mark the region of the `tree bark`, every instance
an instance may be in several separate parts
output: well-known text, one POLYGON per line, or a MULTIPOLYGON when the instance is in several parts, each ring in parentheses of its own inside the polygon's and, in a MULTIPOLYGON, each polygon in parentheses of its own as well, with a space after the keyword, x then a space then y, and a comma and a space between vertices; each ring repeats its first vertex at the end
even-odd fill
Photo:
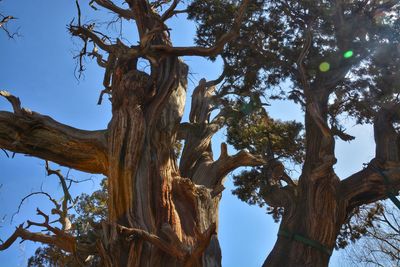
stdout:
POLYGON ((263 266, 328 266, 329 259, 341 226, 345 221, 346 217, 344 201, 338 197, 340 182, 333 169, 333 165, 337 162, 334 156, 334 139, 327 124, 327 104, 329 94, 322 90, 314 90, 313 95, 308 98, 308 104, 305 117, 306 143, 306 157, 298 184, 295 189, 294 199, 286 206, 283 214, 277 241, 272 251, 264 262, 263 266), (306 244, 311 242, 316 245, 306 244))
MULTIPOLYGON (((93 29, 94 25, 82 25, 79 3, 77 1, 78 15, 78 24, 69 26, 70 34, 80 37, 84 44, 80 57, 89 54, 96 58, 100 66, 106 68, 103 84, 105 88, 103 92, 111 93, 112 117, 106 130, 92 132, 75 129, 56 122, 50 118, 22 109, 19 100, 5 92, 0 92, 13 105, 14 113, 0 112, 0 147, 54 161, 62 165, 84 171, 105 174, 108 178, 108 220, 97 227, 99 238, 86 255, 99 254, 103 266, 138 266, 143 267, 164 266, 168 267, 189 266, 221 267, 221 253, 217 237, 218 219, 218 207, 221 195, 223 178, 229 172, 240 166, 255 166, 264 163, 258 158, 244 151, 229 157, 224 144, 220 158, 214 161, 211 148, 211 137, 222 125, 220 120, 210 122, 209 115, 213 106, 212 99, 213 90, 200 91, 199 106, 190 114, 198 119, 189 121, 189 128, 195 130, 180 137, 182 128, 181 121, 185 104, 188 68, 178 57, 187 55, 214 56, 222 51, 226 43, 233 40, 237 35, 249 1, 244 0, 239 8, 231 30, 222 35, 212 47, 173 47, 170 39, 165 21, 171 16, 179 1, 174 1, 164 15, 159 15, 147 0, 128 0, 129 9, 122 9, 110 1, 97 0, 93 1, 123 18, 135 20, 140 41, 138 46, 127 46, 121 40, 111 43, 101 34, 93 29), (174 148, 178 137, 186 141, 179 168, 174 148), (150 74, 137 70, 138 58, 149 60, 151 67, 150 74), (98 52, 98 48, 109 54, 106 61, 98 52), (86 48, 89 43, 95 46, 92 53, 87 53, 86 48)), ((68 250, 76 256, 82 246, 70 233, 57 229, 45 237, 46 242, 58 246, 53 240, 63 240, 64 234, 69 237, 68 250)), ((7 242, 11 244, 18 238, 37 241, 37 236, 18 230, 7 242)), ((48 224, 37 224, 46 228, 48 224)))
POLYGON ((109 252, 111 262, 116 266, 220 266, 219 245, 215 234, 219 199, 211 197, 211 189, 197 185, 187 177, 181 177, 174 150, 174 146, 184 108, 187 82, 187 66, 176 57, 164 59, 156 84, 152 84, 152 78, 147 74, 139 71, 125 63, 120 63, 115 72, 113 79, 112 93, 113 117, 108 127, 109 189, 109 239, 103 244, 109 252), (129 243, 121 237, 121 232, 112 225, 117 225, 146 232, 146 235, 133 234, 129 243), (165 103, 157 103, 159 97, 150 100, 146 100, 146 94, 152 86, 156 86, 156 92, 161 95, 165 90, 170 92, 165 103), (157 238, 142 238, 151 235, 157 238), (154 112, 155 108, 162 112, 154 112), (211 240, 211 248, 207 248, 211 240))

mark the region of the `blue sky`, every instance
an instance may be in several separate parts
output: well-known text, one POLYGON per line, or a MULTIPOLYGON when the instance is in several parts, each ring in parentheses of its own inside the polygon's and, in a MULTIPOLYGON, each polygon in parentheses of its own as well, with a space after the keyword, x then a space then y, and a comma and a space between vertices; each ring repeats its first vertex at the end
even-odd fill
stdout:
MULTIPOLYGON (((21 99, 23 106, 40 113, 48 115, 61 122, 81 129, 104 129, 110 119, 110 105, 105 101, 100 107, 96 104, 102 85, 102 70, 88 60, 83 79, 77 81, 74 76, 75 63, 73 59, 73 53, 77 48, 78 41, 71 38, 68 33, 66 27, 76 13, 74 1, 62 0, 57 1, 45 0, 34 1, 6 0, 0 3, 1 12, 13 15, 19 19, 14 22, 22 36, 14 40, 8 40, 6 36, 0 32, 0 90, 8 90, 21 99)), ((264 209, 249 206, 231 195, 232 179, 228 176, 226 182, 227 188, 223 194, 220 212, 220 228, 219 232, 223 255, 223 267, 260 266, 275 242, 278 225, 274 223, 264 209)), ((19 202, 25 195, 41 189, 59 195, 61 190, 55 177, 45 177, 44 161, 19 154, 12 160, 0 153, 0 218, 6 215, 5 221, 0 224, 0 238, 6 239, 13 230, 14 226, 34 216, 36 206, 45 209, 49 207, 46 200, 40 197, 30 199, 22 208, 20 213, 14 217, 14 222, 10 223, 11 216, 17 210, 19 202)), ((349 143, 337 141, 337 154, 338 162, 336 169, 340 177, 344 177, 362 168, 362 163, 368 162, 373 156, 374 146, 372 128, 355 126, 350 119, 347 123, 349 133, 358 136, 356 141, 349 143)), ((190 65, 191 79, 189 86, 187 104, 190 104, 190 96, 194 86, 201 78, 211 79, 219 76, 221 69, 221 62, 212 63, 200 58, 191 57, 184 60, 190 65)), ((26 266, 26 260, 33 252, 36 246, 28 241, 21 244, 15 244, 9 249, 0 253, 0 265, 5 267, 26 266)), ((171 22, 173 40, 177 45, 191 44, 195 27, 190 22, 180 22, 176 20, 171 22)), ((273 116, 283 119, 302 120, 301 111, 295 106, 287 102, 276 102, 268 110, 273 116)), ((93 178, 94 182, 89 182, 73 187, 71 194, 76 195, 82 192, 92 192, 102 177, 73 171, 72 175, 78 179, 93 178)), ((223 141, 224 135, 223 131, 214 138, 215 155, 219 153, 219 144, 223 141)), ((9 103, 0 99, 0 110, 10 110, 9 103)), ((331 266, 339 266, 340 259, 335 252, 331 266)))

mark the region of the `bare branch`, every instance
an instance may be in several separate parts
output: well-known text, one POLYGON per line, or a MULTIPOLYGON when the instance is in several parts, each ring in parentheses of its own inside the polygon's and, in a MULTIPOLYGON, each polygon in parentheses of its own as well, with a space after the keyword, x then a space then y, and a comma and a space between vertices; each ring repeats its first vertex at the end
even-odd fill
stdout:
POLYGON ((19 213, 22 206, 24 202, 24 201, 33 196, 38 195, 43 195, 47 197, 54 205, 56 209, 60 209, 60 205, 58 203, 55 199, 51 197, 51 195, 47 193, 42 191, 37 191, 39 192, 33 192, 27 195, 21 200, 17 210, 12 216, 11 218, 11 222, 12 222, 14 217, 19 213))
POLYGON ((161 17, 161 20, 164 21, 165 21, 174 15, 174 12, 176 8, 180 1, 181 0, 173 0, 173 3, 171 5, 165 12, 161 17))
POLYGON ((6 23, 7 23, 11 20, 17 19, 12 16, 4 16, 0 15, 0 16, 4 17, 0 20, 0 28, 4 27, 6 23))
POLYGON ((12 39, 13 38, 19 35, 18 32, 19 31, 14 32, 10 32, 7 27, 8 23, 12 20, 15 20, 16 18, 12 16, 5 16, 1 14, 0 15, 0 29, 1 29, 5 32, 8 37, 12 39))
POLYGON ((65 178, 61 173, 60 170, 54 170, 50 169, 49 164, 49 163, 46 159, 45 164, 46 171, 48 176, 52 175, 56 175, 59 179, 62 186, 63 191, 64 195, 64 200, 67 201, 71 201, 72 203, 72 198, 70 194, 66 183, 65 178))
POLYGON ((22 224, 17 227, 15 231, 6 241, 1 244, 0 245, 0 251, 5 250, 11 246, 16 240, 20 235, 20 232, 24 230, 23 228, 23 224, 22 224))
POLYGON ((116 45, 108 44, 105 43, 97 34, 93 32, 92 25, 86 26, 79 26, 69 25, 69 30, 73 36, 76 36, 80 37, 83 41, 87 41, 89 39, 100 48, 105 51, 110 53, 114 51, 116 47, 116 45))
POLYGON ((60 237, 56 236, 52 236, 40 233, 34 233, 27 230, 23 228, 23 224, 21 224, 15 231, 5 242, 0 245, 0 251, 4 250, 8 248, 19 238, 23 240, 28 240, 41 243, 50 245, 54 245, 63 250, 67 252, 74 253, 76 249, 75 238, 71 236, 67 235, 60 236, 60 237))
POLYGON ((233 170, 239 167, 246 166, 257 166, 265 164, 265 160, 260 157, 253 155, 246 151, 241 151, 236 154, 230 157, 227 152, 227 146, 224 142, 221 145, 221 154, 218 160, 213 163, 214 168, 218 169, 217 173, 218 176, 222 177, 224 176, 233 170))
POLYGON ((105 89, 100 92, 99 98, 97 104, 97 105, 101 105, 102 103, 103 98, 104 94, 111 94, 111 90, 108 88, 105 89))
POLYGON ((151 48, 154 51, 164 54, 178 56, 214 56, 220 53, 223 49, 225 45, 235 39, 239 33, 240 27, 244 18, 248 4, 249 4, 250 0, 244 0, 239 8, 238 12, 233 24, 232 29, 220 37, 214 45, 214 46, 206 48, 207 47, 174 47, 166 45, 152 45, 151 48))
POLYGON ((89 56, 93 58, 96 58, 96 61, 99 66, 105 68, 107 67, 107 63, 104 59, 103 61, 103 56, 97 52, 97 47, 95 47, 92 52, 88 53, 88 57, 89 56))
POLYGON ((57 122, 51 118, 22 108, 20 114, 3 111, 0 111, 0 148, 9 150, 18 153, 22 153, 52 161, 64 166, 92 173, 107 173, 107 158, 106 131, 87 131, 74 128, 57 122))
POLYGON ((13 108, 15 114, 21 114, 22 112, 21 103, 19 98, 12 95, 8 92, 3 90, 0 91, 0 96, 1 96, 7 99, 11 104, 13 108))
POLYGON ((112 1, 108 0, 94 0, 94 2, 103 7, 115 13, 119 16, 128 20, 133 19, 134 19, 134 13, 130 10, 121 8, 114 4, 112 1))

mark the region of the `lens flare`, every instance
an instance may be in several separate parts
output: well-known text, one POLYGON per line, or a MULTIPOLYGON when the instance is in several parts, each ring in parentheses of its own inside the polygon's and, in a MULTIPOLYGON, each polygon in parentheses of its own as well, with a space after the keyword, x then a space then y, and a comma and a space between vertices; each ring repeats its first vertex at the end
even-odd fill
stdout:
POLYGON ((345 59, 346 58, 347 59, 352 57, 354 53, 353 52, 352 50, 350 50, 346 51, 343 55, 345 59))
POLYGON ((319 65, 319 69, 321 72, 325 72, 329 71, 330 67, 330 64, 327 62, 323 62, 319 65))

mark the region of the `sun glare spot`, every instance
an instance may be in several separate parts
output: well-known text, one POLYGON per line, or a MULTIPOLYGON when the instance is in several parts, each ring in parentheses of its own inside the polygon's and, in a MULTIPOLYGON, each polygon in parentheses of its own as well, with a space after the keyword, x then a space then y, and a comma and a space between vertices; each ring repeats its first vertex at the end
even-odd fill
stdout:
POLYGON ((325 72, 329 71, 330 67, 330 64, 327 62, 323 62, 319 65, 319 69, 321 72, 325 72))

